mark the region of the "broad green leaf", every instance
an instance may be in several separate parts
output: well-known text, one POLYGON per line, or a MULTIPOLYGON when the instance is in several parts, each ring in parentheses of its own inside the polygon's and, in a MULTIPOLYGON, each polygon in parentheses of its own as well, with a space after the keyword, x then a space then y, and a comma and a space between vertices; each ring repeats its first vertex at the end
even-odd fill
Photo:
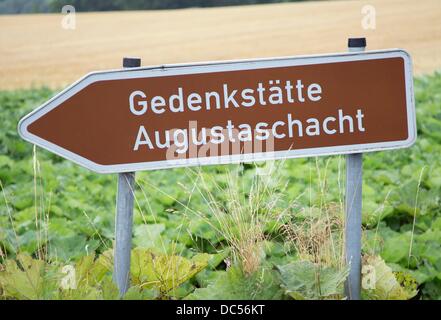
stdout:
POLYGON ((165 224, 142 224, 134 228, 134 238, 133 243, 138 247, 148 249, 155 249, 161 252, 166 252, 166 246, 169 242, 169 240, 164 238, 161 234, 165 229, 165 224))
POLYGON ((280 287, 280 281, 276 273, 272 270, 267 268, 263 268, 250 275, 245 275, 238 267, 232 267, 225 271, 213 273, 214 278, 211 280, 206 288, 198 288, 193 293, 186 297, 186 299, 193 300, 215 300, 219 299, 226 300, 259 300, 282 299, 282 291, 280 287))
POLYGON ((155 299, 159 297, 159 291, 155 289, 140 289, 139 286, 131 286, 127 291, 123 298, 125 300, 151 300, 155 299))
POLYGON ((131 271, 131 275, 132 283, 143 288, 158 288, 162 295, 166 295, 171 290, 178 287, 183 283, 191 278, 206 267, 211 256, 207 254, 197 255, 191 260, 175 255, 156 254, 149 250, 137 248, 132 250, 131 271))
POLYGON ((308 261, 296 261, 289 264, 277 267, 281 275, 281 277, 286 293, 296 300, 314 299, 336 299, 343 298, 343 284, 347 277, 348 273, 348 269, 339 270, 329 267, 320 266, 308 261))
POLYGON ((381 253, 382 258, 389 262, 397 263, 408 257, 411 237, 410 233, 402 233, 404 234, 395 233, 395 235, 390 234, 390 237, 385 238, 383 251, 381 253))
POLYGON ((6 296, 13 297, 17 299, 43 299, 45 266, 45 262, 41 260, 32 259, 32 257, 23 253, 17 256, 17 260, 6 260, 3 271, 0 271, 0 286, 6 296))

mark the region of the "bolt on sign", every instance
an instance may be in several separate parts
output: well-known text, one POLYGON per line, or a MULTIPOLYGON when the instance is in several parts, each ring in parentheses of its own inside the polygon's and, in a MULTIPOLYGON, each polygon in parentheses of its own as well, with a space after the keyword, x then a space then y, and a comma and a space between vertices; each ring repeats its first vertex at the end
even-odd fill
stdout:
POLYGON ((413 144, 416 138, 416 130, 411 58, 404 50, 393 49, 367 52, 192 64, 167 65, 90 73, 23 118, 19 124, 19 132, 24 139, 99 173, 113 173, 196 165, 216 164, 323 155, 355 153, 407 147, 413 144))

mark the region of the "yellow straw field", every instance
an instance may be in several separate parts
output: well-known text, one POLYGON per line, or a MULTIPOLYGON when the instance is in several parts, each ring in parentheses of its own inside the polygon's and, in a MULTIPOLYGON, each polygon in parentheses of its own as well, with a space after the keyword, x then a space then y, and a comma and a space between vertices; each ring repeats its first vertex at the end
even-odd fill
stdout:
POLYGON ((413 58, 415 74, 429 73, 441 68, 441 0, 375 0, 367 1, 351 1, 326 1, 200 9, 196 8, 179 10, 94 13, 76 13, 76 28, 72 30, 62 29, 62 14, 47 14, 0 16, 0 89, 11 89, 46 85, 57 88, 65 86, 88 72, 96 70, 120 68, 123 56, 141 56, 144 65, 214 60, 283 56, 345 51, 347 38, 353 36, 367 36, 368 49, 377 49, 399 47, 408 50, 413 58), (363 5, 372 5, 376 13, 376 29, 362 29, 363 5))

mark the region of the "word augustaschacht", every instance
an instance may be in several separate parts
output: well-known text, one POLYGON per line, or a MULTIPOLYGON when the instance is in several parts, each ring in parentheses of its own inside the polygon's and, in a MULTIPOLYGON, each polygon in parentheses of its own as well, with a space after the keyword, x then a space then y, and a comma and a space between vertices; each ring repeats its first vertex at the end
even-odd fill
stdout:
MULTIPOLYGON (((356 130, 364 132, 363 120, 364 116, 362 110, 358 108, 355 116, 344 114, 342 109, 338 109, 337 115, 330 115, 321 121, 315 118, 310 118, 303 122, 294 118, 290 112, 284 118, 272 123, 260 122, 253 127, 246 123, 236 124, 231 120, 210 128, 176 128, 162 132, 155 131, 153 137, 149 135, 145 127, 140 125, 133 149, 137 152, 143 145, 150 149, 160 149, 169 148, 173 143, 177 148, 176 153, 185 153, 190 143, 198 146, 210 143, 220 144, 227 140, 233 143, 238 141, 266 140, 271 136, 277 139, 310 136, 341 134, 347 132, 352 133, 356 130)), ((138 90, 132 92, 129 97, 130 112, 136 116, 147 116, 151 114, 161 115, 167 112, 176 113, 218 109, 264 107, 291 104, 301 104, 307 102, 317 103, 322 97, 322 88, 317 82, 306 85, 300 80, 293 82, 288 80, 283 83, 278 80, 270 80, 267 87, 260 81, 255 88, 231 89, 224 83, 221 90, 205 92, 203 95, 195 92, 187 92, 181 87, 177 88, 177 92, 167 97, 158 95, 150 97, 144 91, 138 90)))

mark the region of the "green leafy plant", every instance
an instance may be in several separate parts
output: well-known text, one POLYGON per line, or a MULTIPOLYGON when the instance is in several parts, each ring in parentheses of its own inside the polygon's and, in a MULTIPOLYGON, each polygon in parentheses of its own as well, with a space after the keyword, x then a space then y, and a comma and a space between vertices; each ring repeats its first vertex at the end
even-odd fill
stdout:
MULTIPOLYGON (((112 279, 112 272, 113 262, 112 251, 108 250, 97 257, 93 254, 82 257, 77 263, 64 265, 57 263, 49 263, 43 260, 33 258, 27 254, 20 254, 14 259, 7 259, 0 268, 0 292, 2 297, 6 299, 67 299, 71 300, 82 299, 119 299, 119 292, 112 279)), ((132 250, 131 279, 131 286, 123 299, 162 299, 171 297, 177 293, 180 286, 187 282, 198 273, 207 267, 210 258, 208 254, 195 255, 191 260, 179 256, 157 255, 146 249, 139 248, 132 250)))
POLYGON ((211 255, 205 254, 195 255, 191 260, 178 256, 158 255, 148 250, 137 248, 132 251, 131 264, 131 275, 132 284, 141 288, 157 289, 161 297, 167 297, 171 291, 179 286, 207 267, 211 255))
POLYGON ((286 265, 277 267, 281 275, 281 277, 286 294, 287 294, 296 300, 303 300, 340 299, 344 298, 343 288, 343 284, 348 275, 349 269, 347 268, 341 270, 331 267, 323 267, 308 261, 296 261, 286 265))
MULTIPOLYGON (((148 275, 130 288, 125 298, 136 299, 181 298, 208 294, 207 287, 215 288, 217 297, 227 297, 230 289, 239 298, 241 287, 249 285, 242 297, 252 297, 253 288, 268 277, 281 294, 255 295, 255 297, 292 298, 278 268, 272 266, 286 266, 296 261, 313 264, 317 270, 333 270, 337 274, 344 273, 343 237, 344 157, 323 157, 318 159, 306 158, 264 163, 205 167, 194 169, 172 169, 137 173, 134 220, 134 242, 137 247, 158 256, 181 257, 190 264, 197 254, 210 254, 209 264, 187 281, 176 281, 187 277, 175 277, 173 288, 148 275), (231 288, 224 281, 237 278, 231 288)), ((116 179, 113 175, 97 175, 46 151, 34 147, 18 137, 17 124, 20 117, 51 97, 55 91, 45 88, 0 92, 0 265, 2 298, 11 299, 105 299, 118 298, 111 277, 111 261, 104 270, 98 261, 112 246, 114 234, 114 206, 116 179), (61 289, 61 280, 70 284, 68 274, 75 270, 77 289, 61 289), (102 270, 86 277, 83 269, 102 270), (27 273, 34 276, 30 286, 27 280, 27 273), (34 259, 26 264, 26 255, 34 259)), ((393 279, 408 290, 400 298, 411 298, 416 285, 420 299, 441 299, 441 293, 441 93, 441 72, 415 79, 415 96, 417 117, 418 139, 413 148, 386 152, 368 153, 363 156, 363 250, 365 255, 381 258, 394 275, 393 279)), ((363 291, 366 298, 389 298, 393 296, 363 291)), ((325 299, 332 297, 308 296, 325 299)))
POLYGON ((222 271, 216 272, 206 287, 196 289, 193 293, 186 297, 186 299, 195 300, 211 300, 215 299, 232 300, 258 300, 281 299, 283 293, 280 287, 280 281, 275 271, 266 267, 262 267, 251 274, 246 274, 240 267, 236 266, 230 268, 226 271, 222 271))
POLYGON ((51 285, 51 280, 55 279, 54 270, 50 270, 44 261, 38 259, 34 259, 27 254, 23 253, 18 255, 16 260, 6 260, 0 273, 0 290, 3 296, 18 299, 41 299, 51 293, 50 291, 54 289, 51 285))

